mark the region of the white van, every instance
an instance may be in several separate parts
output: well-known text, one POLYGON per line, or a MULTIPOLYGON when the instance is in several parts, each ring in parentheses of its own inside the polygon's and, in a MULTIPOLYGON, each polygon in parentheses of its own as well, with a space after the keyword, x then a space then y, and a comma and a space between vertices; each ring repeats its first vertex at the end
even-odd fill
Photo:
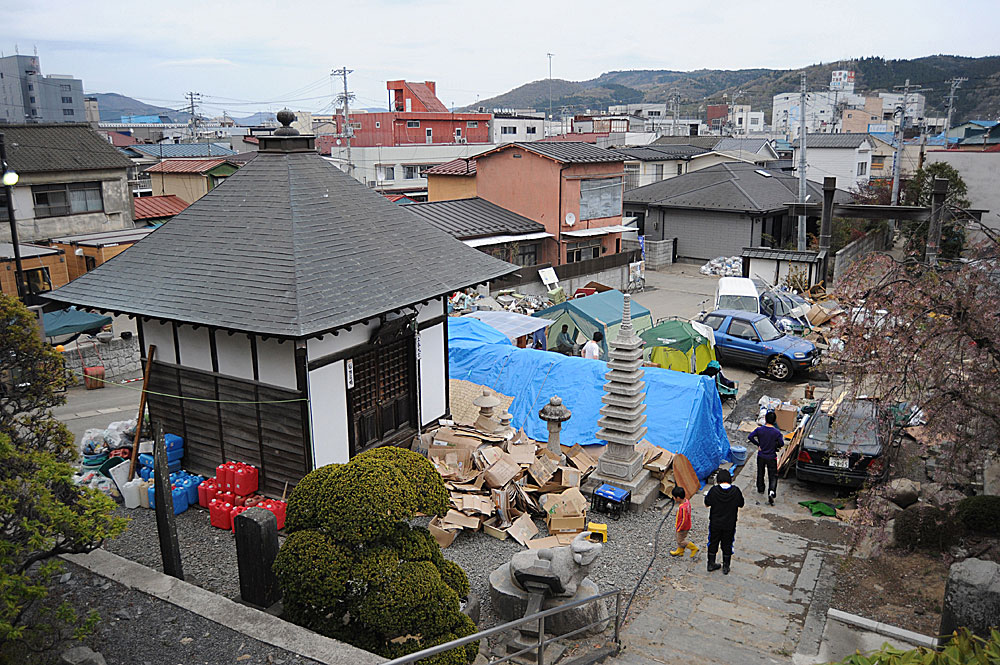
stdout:
POLYGON ((716 288, 714 305, 716 310, 722 309, 746 311, 753 313, 760 313, 759 293, 757 287, 752 279, 740 277, 721 277, 716 288))

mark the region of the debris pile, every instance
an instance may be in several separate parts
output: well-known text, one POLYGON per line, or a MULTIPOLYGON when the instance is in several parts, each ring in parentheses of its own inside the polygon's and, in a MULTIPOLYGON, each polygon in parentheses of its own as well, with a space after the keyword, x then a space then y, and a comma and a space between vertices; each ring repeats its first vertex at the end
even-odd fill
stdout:
POLYGON ((550 298, 536 295, 518 293, 514 289, 500 290, 495 298, 473 292, 456 292, 449 299, 449 313, 462 314, 475 311, 506 311, 518 313, 530 316, 535 312, 548 307, 555 303, 550 298))
POLYGON ((743 277, 742 262, 741 256, 734 256, 728 257, 720 256, 709 261, 700 268, 700 274, 733 277, 743 277))

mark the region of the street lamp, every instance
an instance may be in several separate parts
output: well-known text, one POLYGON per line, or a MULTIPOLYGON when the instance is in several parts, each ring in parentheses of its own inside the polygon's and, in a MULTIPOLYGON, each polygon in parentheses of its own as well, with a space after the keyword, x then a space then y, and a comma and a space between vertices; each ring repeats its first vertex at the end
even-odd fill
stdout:
POLYGON ((13 186, 18 182, 19 176, 8 164, 3 133, 0 133, 0 169, 3 173, 2 178, 2 183, 5 189, 7 213, 10 227, 11 242, 15 260, 15 280, 18 297, 24 302, 26 295, 26 291, 23 276, 24 276, 13 204, 13 186))

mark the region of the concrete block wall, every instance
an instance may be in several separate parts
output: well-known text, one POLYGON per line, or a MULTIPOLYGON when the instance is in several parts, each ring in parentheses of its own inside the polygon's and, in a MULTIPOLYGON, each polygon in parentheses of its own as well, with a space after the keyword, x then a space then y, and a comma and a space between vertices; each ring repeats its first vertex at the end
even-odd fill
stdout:
POLYGON ((871 232, 847 245, 837 252, 834 257, 833 275, 832 279, 834 283, 838 282, 847 272, 852 263, 870 253, 887 249, 891 242, 891 233, 887 230, 871 232))
MULTIPOLYGON (((567 297, 571 297, 576 290, 590 282, 595 281, 615 289, 623 291, 628 287, 628 264, 603 270, 572 278, 560 280, 559 285, 563 287, 567 297)), ((519 293, 529 295, 546 296, 548 291, 540 280, 524 283, 514 289, 519 293)), ((491 295, 497 295, 501 289, 491 289, 491 295)))
MULTIPOLYGON (((646 239, 645 244, 645 255, 646 269, 655 270, 673 264, 673 249, 674 243, 673 239, 659 241, 646 239)), ((634 240, 622 239, 622 251, 637 251, 640 249, 638 240, 634 240)))
POLYGON ((134 335, 128 339, 114 338, 108 343, 85 341, 79 343, 79 351, 75 348, 69 348, 63 352, 66 368, 74 384, 83 384, 82 367, 101 366, 105 367, 105 378, 109 380, 114 379, 132 378, 141 374, 142 368, 140 360, 138 338, 134 335))

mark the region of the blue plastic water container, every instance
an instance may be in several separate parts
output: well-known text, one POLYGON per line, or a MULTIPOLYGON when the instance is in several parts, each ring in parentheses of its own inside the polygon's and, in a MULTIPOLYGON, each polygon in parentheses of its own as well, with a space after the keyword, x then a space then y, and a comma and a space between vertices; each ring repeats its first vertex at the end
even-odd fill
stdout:
POLYGON ((191 475, 186 478, 184 482, 188 497, 188 501, 189 505, 193 505, 197 504, 199 500, 198 495, 199 486, 204 480, 201 476, 191 475))
POLYGON ((184 449, 182 447, 169 450, 167 450, 167 458, 168 462, 180 461, 183 457, 184 453, 184 449))
POLYGON ((154 466, 154 458, 152 454, 144 453, 138 454, 138 460, 140 465, 151 468, 154 466))
POLYGON ((149 480, 152 474, 152 469, 142 465, 139 469, 139 473, 140 477, 144 480, 149 480))
POLYGON ((741 466, 745 464, 747 456, 747 448, 743 446, 739 446, 731 445, 730 448, 734 465, 741 466))
POLYGON ((151 485, 148 489, 148 497, 149 505, 150 509, 155 509, 155 486, 151 485))
POLYGON ((173 507, 174 515, 179 514, 187 510, 189 506, 187 490, 185 486, 178 486, 173 488, 172 493, 173 507))
POLYGON ((183 447, 183 438, 177 435, 168 433, 164 435, 165 447, 167 451, 178 449, 183 447))

